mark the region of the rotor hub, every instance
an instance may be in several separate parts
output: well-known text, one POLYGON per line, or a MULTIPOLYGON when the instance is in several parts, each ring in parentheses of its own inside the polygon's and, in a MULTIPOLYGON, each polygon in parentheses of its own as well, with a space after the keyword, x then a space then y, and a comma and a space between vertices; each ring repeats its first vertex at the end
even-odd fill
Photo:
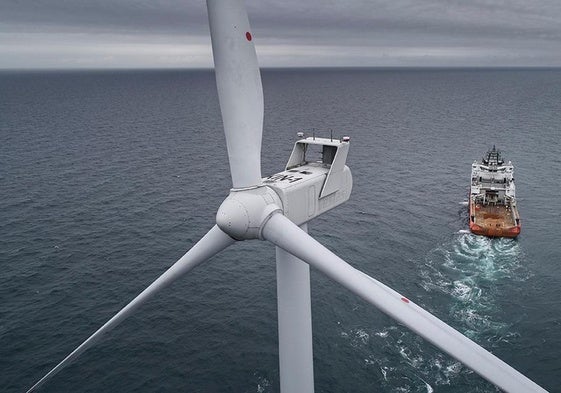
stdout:
POLYGON ((221 205, 218 210, 216 217, 216 222, 220 229, 236 240, 262 239, 261 232, 264 225, 274 212, 282 212, 282 203, 276 192, 270 188, 265 186, 255 188, 239 190, 233 189, 221 205))

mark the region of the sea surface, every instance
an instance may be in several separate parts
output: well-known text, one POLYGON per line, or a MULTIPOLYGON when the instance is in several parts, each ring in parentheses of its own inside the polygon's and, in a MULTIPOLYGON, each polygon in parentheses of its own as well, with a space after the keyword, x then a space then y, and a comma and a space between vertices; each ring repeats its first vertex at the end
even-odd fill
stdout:
MULTIPOLYGON (((351 136, 351 147, 347 163, 353 172, 354 186, 350 201, 309 223, 310 233, 348 262, 409 297, 552 392, 561 392, 561 69, 310 69, 306 70, 264 70, 265 118, 262 155, 264 176, 283 170, 298 131, 321 136, 351 136), (517 240, 489 239, 467 234, 468 218, 466 201, 471 164, 495 144, 514 165, 523 231, 517 240)), ((215 212, 232 187, 213 72, 207 71, 0 72, 0 392, 24 392, 189 249, 214 224, 215 212)), ((234 245, 162 292, 45 385, 41 392, 279 392, 274 246, 254 240, 234 245)), ((471 371, 318 272, 312 270, 312 295, 316 392, 496 392, 495 388, 471 371)))

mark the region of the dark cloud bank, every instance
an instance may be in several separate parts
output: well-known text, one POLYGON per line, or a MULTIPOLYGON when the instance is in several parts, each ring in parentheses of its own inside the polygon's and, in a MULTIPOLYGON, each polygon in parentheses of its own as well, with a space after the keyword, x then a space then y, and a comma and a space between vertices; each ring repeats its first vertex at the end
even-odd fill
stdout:
MULTIPOLYGON (((271 67, 294 66, 532 66, 561 67, 561 1, 523 1, 477 0, 468 2, 451 0, 401 0, 385 1, 363 0, 341 1, 320 0, 298 1, 251 0, 247 3, 261 65, 271 67)), ((212 62, 205 1, 111 1, 61 0, 23 1, 5 0, 0 3, 0 68, 80 68, 211 67, 212 62)))

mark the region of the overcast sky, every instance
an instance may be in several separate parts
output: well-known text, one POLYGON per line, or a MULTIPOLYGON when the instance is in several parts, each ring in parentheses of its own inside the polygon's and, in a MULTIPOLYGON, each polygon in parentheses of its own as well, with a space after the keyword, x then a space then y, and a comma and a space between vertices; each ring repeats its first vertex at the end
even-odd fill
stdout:
MULTIPOLYGON (((246 0, 260 65, 267 67, 300 66, 561 66, 561 0, 310 0, 246 0)), ((213 67, 205 2, 200 0, 0 0, 0 68, 157 68, 213 67)))

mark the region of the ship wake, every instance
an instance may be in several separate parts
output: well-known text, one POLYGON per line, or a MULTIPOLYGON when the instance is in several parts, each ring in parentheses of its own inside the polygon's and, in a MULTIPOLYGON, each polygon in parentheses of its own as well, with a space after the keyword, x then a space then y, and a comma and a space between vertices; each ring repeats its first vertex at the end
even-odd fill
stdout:
POLYGON ((452 241, 437 248, 430 252, 421 271, 421 286, 428 292, 450 297, 449 315, 463 333, 478 342, 486 341, 490 342, 510 340, 517 333, 510 330, 511 326, 500 318, 500 307, 497 301, 500 297, 500 287, 506 280, 523 282, 529 278, 529 272, 521 265, 522 253, 517 240, 503 238, 491 239, 485 237, 462 233, 455 236, 452 241))
MULTIPOLYGON (((504 238, 492 239, 461 232, 445 243, 430 251, 419 265, 421 293, 417 302, 424 306, 432 305, 429 309, 461 332, 486 348, 491 350, 502 343, 517 339, 519 335, 510 323, 506 322, 501 313, 501 287, 508 281, 526 281, 530 275, 522 264, 523 254, 517 240, 504 238)), ((481 381, 468 369, 455 360, 433 348, 413 333, 399 325, 387 326, 381 329, 355 328, 346 328, 339 322, 341 338, 364 356, 364 367, 379 375, 379 382, 385 390, 405 392, 431 392, 439 386, 453 386, 458 389, 467 388, 475 382, 485 391, 493 392, 495 388, 481 381)))

